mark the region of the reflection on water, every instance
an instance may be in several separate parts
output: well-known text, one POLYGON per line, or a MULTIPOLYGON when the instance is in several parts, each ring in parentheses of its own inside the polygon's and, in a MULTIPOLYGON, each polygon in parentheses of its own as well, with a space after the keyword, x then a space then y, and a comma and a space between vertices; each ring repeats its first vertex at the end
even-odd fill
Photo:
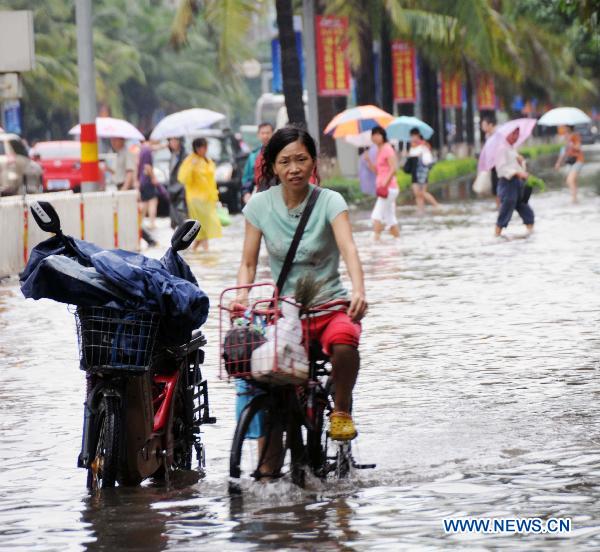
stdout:
MULTIPOLYGON (((363 365, 356 394, 359 461, 378 463, 377 470, 358 473, 351 481, 338 486, 316 484, 304 492, 284 480, 271 485, 253 485, 240 499, 227 496, 227 464, 233 425, 233 392, 229 383, 218 380, 216 316, 207 323, 207 373, 217 425, 206 429, 208 477, 197 481, 189 474, 180 474, 170 489, 150 485, 89 496, 85 490, 85 473, 75 467, 80 438, 84 380, 78 369, 74 323, 64 306, 47 302, 25 302, 13 281, 0 288, 0 547, 30 550, 282 550, 392 550, 398 547, 532 549, 600 548, 600 400, 600 338, 598 334, 600 283, 600 198, 587 188, 579 205, 568 205, 565 192, 549 192, 532 199, 537 218, 536 234, 529 239, 495 240, 491 235, 495 215, 491 202, 445 206, 439 213, 418 219, 410 208, 401 209, 402 239, 373 245, 366 212, 352 212, 359 246, 365 266, 371 310, 364 324, 363 365), (571 517, 575 531, 569 536, 444 535, 441 520, 451 516, 512 517, 518 516, 571 517)), ((242 222, 239 216, 210 253, 187 254, 196 274, 215 306, 222 286, 233 283, 240 253, 242 222)), ((516 239, 523 233, 516 219, 508 232, 516 239)))

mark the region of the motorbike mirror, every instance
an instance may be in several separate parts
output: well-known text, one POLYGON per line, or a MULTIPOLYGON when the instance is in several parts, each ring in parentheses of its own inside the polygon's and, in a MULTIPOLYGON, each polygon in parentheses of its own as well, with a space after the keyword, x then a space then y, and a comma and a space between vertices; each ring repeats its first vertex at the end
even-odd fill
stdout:
POLYGON ((201 226, 197 220, 191 219, 187 219, 176 229, 171 239, 171 246, 174 251, 180 251, 189 247, 192 243, 200 230, 201 226))
POLYGON ((35 220, 38 225, 43 231, 59 235, 62 233, 59 215, 50 203, 46 201, 35 201, 30 205, 30 209, 35 220))

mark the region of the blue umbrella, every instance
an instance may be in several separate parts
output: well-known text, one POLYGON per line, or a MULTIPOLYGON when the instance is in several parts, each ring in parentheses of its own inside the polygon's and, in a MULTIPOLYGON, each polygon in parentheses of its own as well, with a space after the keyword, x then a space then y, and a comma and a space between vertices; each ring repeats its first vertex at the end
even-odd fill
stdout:
POLYGON ((428 124, 413 116, 400 116, 390 123, 386 130, 388 138, 393 138, 401 141, 408 142, 410 139, 410 130, 417 127, 424 139, 428 139, 433 135, 434 131, 428 124))

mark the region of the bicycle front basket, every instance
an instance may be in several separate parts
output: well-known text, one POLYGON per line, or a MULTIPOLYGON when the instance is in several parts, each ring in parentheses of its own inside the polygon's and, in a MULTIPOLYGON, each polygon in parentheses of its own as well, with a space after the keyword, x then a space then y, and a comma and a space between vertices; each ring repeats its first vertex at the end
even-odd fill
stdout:
POLYGON ((119 370, 139 372, 144 372, 150 367, 153 349, 160 320, 160 315, 151 312, 118 310, 102 307, 78 307, 76 313, 79 346, 83 369, 95 371, 102 370, 119 370))

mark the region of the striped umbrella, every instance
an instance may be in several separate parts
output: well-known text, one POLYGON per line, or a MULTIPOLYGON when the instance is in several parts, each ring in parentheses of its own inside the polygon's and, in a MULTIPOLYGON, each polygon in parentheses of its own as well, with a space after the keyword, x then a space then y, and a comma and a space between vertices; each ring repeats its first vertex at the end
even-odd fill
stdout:
POLYGON ((388 113, 373 105, 365 105, 348 109, 337 115, 332 119, 323 132, 336 138, 359 134, 378 126, 386 127, 390 122, 394 120, 394 117, 388 113))

